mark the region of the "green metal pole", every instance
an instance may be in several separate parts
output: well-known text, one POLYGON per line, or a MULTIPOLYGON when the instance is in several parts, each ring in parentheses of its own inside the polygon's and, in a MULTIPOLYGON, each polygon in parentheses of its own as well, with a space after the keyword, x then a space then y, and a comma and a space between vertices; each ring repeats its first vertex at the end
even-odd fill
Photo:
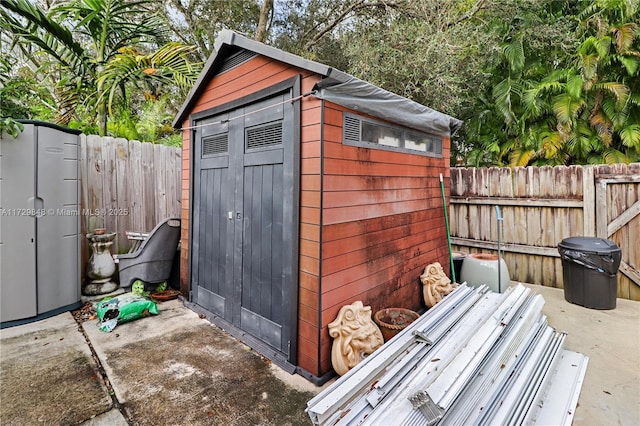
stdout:
POLYGON ((442 173, 440 173, 440 184, 443 202, 444 214, 446 229, 450 262, 451 274, 452 278, 452 282, 457 282, 455 274, 454 263, 452 253, 451 241, 449 224, 448 220, 446 199, 444 186, 443 177, 442 173))

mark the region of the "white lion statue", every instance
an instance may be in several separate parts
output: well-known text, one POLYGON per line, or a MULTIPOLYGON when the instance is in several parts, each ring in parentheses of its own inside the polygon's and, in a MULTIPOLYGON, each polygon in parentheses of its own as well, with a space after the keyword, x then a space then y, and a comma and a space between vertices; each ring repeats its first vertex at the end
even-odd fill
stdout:
POLYGON ((448 295, 454 288, 451 283, 451 281, 446 275, 439 261, 426 266, 424 273, 419 277, 423 285, 423 293, 425 304, 429 309, 442 300, 443 296, 448 295))
POLYGON ((330 336, 334 338, 332 349, 332 364, 334 369, 339 375, 343 375, 384 343, 382 334, 377 326, 371 318, 371 306, 364 307, 362 301, 357 301, 352 304, 343 306, 340 310, 336 319, 328 325, 330 336))

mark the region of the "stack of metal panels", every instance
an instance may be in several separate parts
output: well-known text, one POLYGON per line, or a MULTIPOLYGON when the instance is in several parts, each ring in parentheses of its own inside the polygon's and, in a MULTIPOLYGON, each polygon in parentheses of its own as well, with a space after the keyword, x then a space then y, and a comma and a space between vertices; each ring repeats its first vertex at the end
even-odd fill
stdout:
POLYGON ((307 411, 315 425, 379 425, 490 424, 571 424, 588 361, 587 356, 562 349, 565 335, 551 328, 541 310, 545 300, 522 285, 512 287, 502 294, 492 292, 485 286, 473 288, 463 284, 399 334, 309 402, 307 411))

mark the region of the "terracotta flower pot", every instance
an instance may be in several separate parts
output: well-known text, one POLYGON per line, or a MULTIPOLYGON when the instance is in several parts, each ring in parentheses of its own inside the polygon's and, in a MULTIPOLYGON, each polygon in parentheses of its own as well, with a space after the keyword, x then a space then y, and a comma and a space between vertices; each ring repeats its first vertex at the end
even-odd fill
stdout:
POLYGON ((419 318, 419 314, 411 310, 402 308, 385 308, 375 313, 374 320, 379 327, 386 343, 388 341, 406 327, 412 322, 419 318))
POLYGON ((159 301, 166 301, 176 299, 180 295, 180 291, 178 291, 174 289, 166 289, 168 290, 152 292, 150 295, 151 298, 156 300, 159 301))

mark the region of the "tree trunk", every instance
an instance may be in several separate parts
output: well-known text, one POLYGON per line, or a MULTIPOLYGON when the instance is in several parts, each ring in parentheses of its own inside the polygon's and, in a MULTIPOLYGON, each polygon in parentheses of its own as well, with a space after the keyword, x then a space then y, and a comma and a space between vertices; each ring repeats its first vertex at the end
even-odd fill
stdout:
POLYGON ((272 14, 274 4, 274 0, 264 0, 261 8, 258 26, 256 32, 255 40, 263 43, 266 39, 267 35, 267 29, 271 14, 272 14))
POLYGON ((99 136, 106 136, 107 132, 107 115, 106 106, 102 103, 98 105, 97 110, 97 121, 99 132, 99 136))

